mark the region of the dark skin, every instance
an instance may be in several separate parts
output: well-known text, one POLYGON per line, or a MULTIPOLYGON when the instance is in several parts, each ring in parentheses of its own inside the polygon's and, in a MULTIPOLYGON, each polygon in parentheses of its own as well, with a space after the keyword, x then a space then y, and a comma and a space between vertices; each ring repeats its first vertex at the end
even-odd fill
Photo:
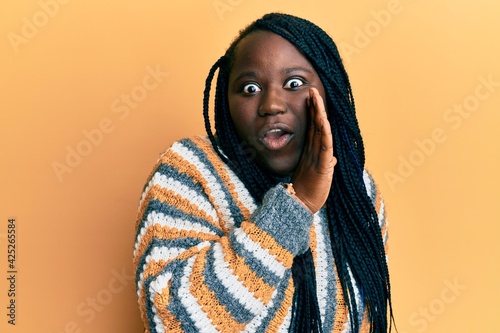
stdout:
POLYGON ((230 71, 228 92, 229 108, 238 136, 255 150, 257 162, 273 174, 291 177, 297 199, 301 202, 313 213, 317 212, 325 203, 329 193, 335 165, 337 161, 333 154, 333 142, 331 130, 324 104, 325 94, 323 84, 312 66, 296 47, 280 36, 270 32, 258 31, 250 34, 241 40, 236 47, 234 61, 230 71))

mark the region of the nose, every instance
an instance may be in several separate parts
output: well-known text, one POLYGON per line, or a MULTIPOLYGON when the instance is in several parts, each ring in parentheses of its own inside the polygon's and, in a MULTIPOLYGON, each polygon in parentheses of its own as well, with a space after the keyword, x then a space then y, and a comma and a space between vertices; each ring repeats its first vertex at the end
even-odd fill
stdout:
POLYGON ((268 89, 261 94, 261 99, 258 111, 259 116, 267 116, 271 115, 282 114, 286 112, 286 103, 284 95, 279 89, 271 88, 273 89, 268 89))

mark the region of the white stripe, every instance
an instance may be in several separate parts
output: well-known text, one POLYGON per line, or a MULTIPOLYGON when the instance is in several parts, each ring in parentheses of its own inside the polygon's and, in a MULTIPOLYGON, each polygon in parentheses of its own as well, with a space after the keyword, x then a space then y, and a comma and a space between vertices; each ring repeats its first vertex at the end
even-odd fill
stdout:
POLYGON ((179 290, 180 300, 185 309, 186 309, 199 332, 210 333, 217 333, 216 329, 207 315, 199 304, 198 299, 193 296, 190 291, 191 283, 189 278, 191 274, 192 270, 196 257, 193 257, 188 260, 181 278, 181 284, 179 290))
POLYGON ((145 186, 143 193, 142 191, 141 197, 139 202, 138 211, 139 212, 141 208, 147 194, 150 188, 150 181, 146 187, 145 186))
POLYGON ((158 185, 164 189, 173 191, 176 194, 187 200, 192 204, 195 205, 213 219, 216 220, 217 218, 217 214, 211 203, 210 203, 206 197, 199 195, 199 192, 193 190, 184 184, 178 181, 171 177, 168 177, 158 172, 155 174, 150 182, 151 186, 158 185))
POLYGON ((172 273, 167 271, 160 275, 156 276, 152 282, 150 283, 149 288, 150 298, 151 302, 155 302, 154 301, 156 294, 161 294, 163 290, 168 284, 172 277, 172 273))
POLYGON ((157 333, 163 333, 165 332, 165 328, 163 324, 162 319, 158 316, 158 312, 155 306, 152 308, 153 312, 153 320, 155 324, 155 329, 157 333))
POLYGON ((321 318, 322 322, 326 321, 325 320, 325 314, 327 303, 327 289, 328 277, 326 253, 326 249, 324 236, 328 234, 324 232, 321 222, 322 220, 318 213, 314 215, 314 220, 316 239, 316 253, 317 257, 315 271, 316 269, 317 295, 321 318))
POLYGON ((292 307, 291 305, 288 309, 288 311, 283 323, 279 328, 278 333, 288 333, 291 321, 291 311, 292 307))
POLYGON ((254 315, 259 314, 265 306, 265 304, 255 297, 253 293, 246 288, 241 281, 240 282, 228 266, 228 264, 224 259, 224 253, 222 247, 218 242, 213 247, 215 260, 214 263, 214 270, 217 277, 231 295, 243 306, 254 315))
POLYGON ((275 290, 272 295, 270 302, 265 306, 261 309, 261 311, 257 316, 252 319, 243 332, 245 333, 256 332, 257 328, 261 325, 263 319, 267 317, 268 313, 268 309, 272 308, 274 305, 273 299, 274 300, 277 294, 277 290, 275 290))
POLYGON ((178 218, 174 218, 168 215, 162 213, 158 213, 153 211, 154 212, 149 213, 137 237, 134 252, 134 256, 138 255, 137 254, 138 248, 148 228, 154 225, 166 226, 180 230, 201 232, 216 235, 212 230, 198 223, 183 219, 178 218))
POLYGON ((153 320, 155 323, 155 328, 157 332, 165 332, 164 327, 162 320, 158 315, 158 311, 154 302, 156 294, 161 294, 163 290, 168 284, 172 277, 172 274, 169 272, 167 272, 158 276, 151 282, 149 288, 150 300, 153 304, 153 320))
POLYGON ((373 195, 372 188, 374 185, 372 180, 370 176, 366 170, 363 170, 363 178, 367 193, 370 198, 372 198, 373 195))
POLYGON ((274 255, 270 253, 268 249, 264 249, 260 244, 253 241, 244 231, 240 229, 236 229, 234 234, 238 243, 242 244, 246 250, 250 252, 268 269, 280 278, 284 278, 283 277, 286 271, 286 269, 283 265, 274 255))
POLYGON ((379 224, 382 229, 383 226, 385 222, 386 224, 385 217, 385 205, 383 200, 381 200, 380 203, 380 208, 378 216, 379 222, 379 224))
POLYGON ((217 180, 213 173, 205 166, 193 152, 186 147, 179 143, 177 143, 172 146, 172 150, 189 162, 198 170, 206 181, 208 186, 210 190, 210 194, 213 196, 215 203, 219 208, 227 228, 231 230, 234 228, 234 220, 231 213, 229 209, 229 204, 227 200, 220 184, 217 180))
MULTIPOLYGON (((224 169, 228 175, 230 179, 230 183, 234 184, 235 189, 235 193, 236 193, 239 201, 243 204, 245 208, 249 210, 251 215, 257 207, 253 198, 246 187, 241 181, 239 177, 235 174, 231 168, 224 163, 222 165, 224 169)), ((207 143, 211 145, 211 143, 207 136, 203 136, 200 138, 207 143)), ((227 155, 222 154, 225 156, 227 155)))
MULTIPOLYGON (((360 314, 364 314, 364 307, 363 309, 364 304, 362 304, 361 296, 356 282, 352 274, 352 272, 349 266, 347 264, 347 269, 352 283, 352 287, 354 292, 354 296, 356 300, 358 315, 360 314)), ((348 310, 347 313, 347 320, 345 324, 345 330, 341 332, 346 333, 351 332, 351 320, 358 320, 358 318, 352 318, 348 310)), ((361 322, 358 323, 361 325, 361 322)))
POLYGON ((170 248, 165 246, 161 246, 159 247, 155 247, 151 252, 146 258, 146 266, 151 260, 156 261, 161 261, 159 260, 168 261, 172 259, 173 259, 185 251, 186 251, 186 248, 170 248))

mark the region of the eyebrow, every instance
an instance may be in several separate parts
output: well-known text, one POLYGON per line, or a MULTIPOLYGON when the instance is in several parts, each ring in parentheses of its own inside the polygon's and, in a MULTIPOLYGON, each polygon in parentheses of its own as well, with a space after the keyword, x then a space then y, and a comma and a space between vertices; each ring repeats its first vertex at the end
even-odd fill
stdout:
POLYGON ((285 68, 282 72, 286 74, 289 74, 295 72, 300 71, 308 73, 313 73, 312 71, 306 68, 302 67, 294 67, 290 68, 285 68))
POLYGON ((236 82, 237 81, 244 77, 255 78, 257 77, 256 73, 251 71, 247 71, 249 72, 244 72, 240 74, 236 77, 234 81, 236 82))

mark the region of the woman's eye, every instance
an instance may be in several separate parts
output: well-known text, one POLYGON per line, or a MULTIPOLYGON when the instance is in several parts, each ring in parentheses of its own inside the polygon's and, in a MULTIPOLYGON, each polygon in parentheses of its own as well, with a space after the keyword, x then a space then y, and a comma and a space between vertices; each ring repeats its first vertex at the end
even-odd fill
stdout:
POLYGON ((242 92, 246 93, 247 94, 253 94, 258 92, 261 90, 259 86, 257 84, 253 83, 248 83, 250 84, 245 84, 242 88, 242 92))
POLYGON ((289 80, 285 83, 285 88, 294 89, 299 87, 304 84, 304 81, 301 79, 297 78, 293 78, 289 80))

